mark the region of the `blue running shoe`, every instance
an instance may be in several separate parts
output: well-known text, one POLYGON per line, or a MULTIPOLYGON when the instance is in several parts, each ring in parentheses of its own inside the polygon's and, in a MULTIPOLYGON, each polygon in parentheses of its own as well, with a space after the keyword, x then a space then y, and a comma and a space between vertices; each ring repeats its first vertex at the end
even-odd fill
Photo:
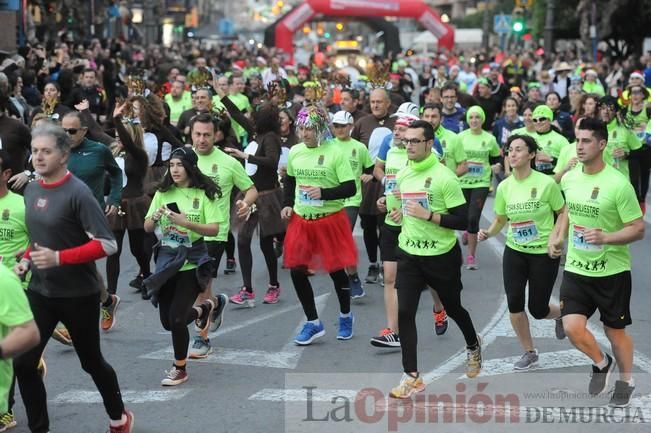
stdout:
POLYGON ((308 322, 306 322, 300 332, 297 336, 294 341, 298 345, 309 345, 315 340, 325 335, 325 328, 320 321, 318 325, 308 322))
POLYGON ((361 298, 365 296, 365 292, 361 281, 357 274, 349 278, 350 286, 350 293, 351 299, 357 299, 361 298))
POLYGON ((348 340, 352 338, 353 334, 353 328, 354 318, 351 312, 350 317, 339 317, 339 328, 337 338, 339 340, 348 340))

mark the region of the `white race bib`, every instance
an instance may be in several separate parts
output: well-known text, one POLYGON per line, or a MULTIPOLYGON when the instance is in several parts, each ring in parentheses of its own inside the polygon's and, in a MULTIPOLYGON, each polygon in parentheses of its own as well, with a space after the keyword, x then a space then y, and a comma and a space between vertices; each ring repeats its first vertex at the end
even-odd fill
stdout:
POLYGON ((520 245, 529 243, 539 239, 539 235, 537 227, 535 221, 523 221, 525 222, 511 223, 511 227, 513 239, 515 243, 520 245))
POLYGON ((574 225, 573 228, 573 243, 575 248, 580 250, 589 251, 599 251, 603 250, 603 246, 591 244, 585 241, 585 231, 590 229, 585 227, 574 225))

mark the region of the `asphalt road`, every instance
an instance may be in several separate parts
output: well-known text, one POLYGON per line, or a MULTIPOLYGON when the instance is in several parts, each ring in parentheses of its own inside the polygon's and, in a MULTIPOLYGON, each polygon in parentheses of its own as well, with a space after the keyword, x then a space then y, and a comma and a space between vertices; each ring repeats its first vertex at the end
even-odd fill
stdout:
MULTIPOLYGON (((354 338, 349 341, 336 341, 338 306, 329 277, 321 275, 312 278, 321 317, 326 327, 326 336, 310 347, 298 348, 292 342, 303 317, 287 271, 280 271, 282 294, 278 305, 265 305, 260 302, 266 285, 264 262, 254 241, 254 283, 260 300, 254 309, 228 306, 223 327, 211 339, 216 352, 204 361, 191 361, 188 366, 190 380, 177 388, 162 388, 159 381, 172 364, 171 336, 162 330, 156 310, 128 287, 128 281, 137 273, 134 261, 125 249, 118 293, 122 297, 116 329, 102 335, 103 353, 116 370, 127 406, 136 413, 135 433, 208 432, 373 432, 396 431, 494 432, 515 431, 628 432, 649 431, 651 420, 651 341, 648 337, 651 296, 649 292, 651 240, 650 236, 632 246, 634 287, 632 303, 633 326, 628 329, 635 342, 636 397, 632 409, 614 412, 604 409, 609 397, 585 398, 590 370, 589 360, 571 347, 568 341, 555 340, 553 321, 531 321, 535 343, 542 357, 538 370, 514 374, 512 364, 522 352, 510 326, 502 286, 501 265, 502 237, 480 245, 478 256, 480 271, 463 271, 464 290, 462 298, 484 340, 484 368, 481 377, 470 381, 463 376, 464 356, 462 335, 453 322, 444 336, 434 335, 430 296, 424 291, 418 316, 419 338, 419 367, 429 385, 415 404, 385 402, 390 388, 398 384, 402 372, 400 351, 370 347, 369 339, 385 326, 382 286, 367 284, 367 297, 352 303, 355 317, 354 338)), ((80 433, 106 431, 107 418, 92 380, 82 371, 73 350, 51 340, 46 350, 48 373, 46 380, 52 432, 80 433)), ((233 295, 241 281, 239 274, 224 277, 222 269, 213 289, 233 295)), ((12 430, 17 433, 28 432, 23 406, 19 401, 16 411, 18 426, 12 430)), ((605 340, 597 318, 590 321, 602 345, 605 340)), ((360 270, 364 276, 367 262, 362 252, 360 270)), ((488 204, 483 216, 490 218, 492 202, 488 204)), ((364 251, 359 232, 356 244, 364 251)))

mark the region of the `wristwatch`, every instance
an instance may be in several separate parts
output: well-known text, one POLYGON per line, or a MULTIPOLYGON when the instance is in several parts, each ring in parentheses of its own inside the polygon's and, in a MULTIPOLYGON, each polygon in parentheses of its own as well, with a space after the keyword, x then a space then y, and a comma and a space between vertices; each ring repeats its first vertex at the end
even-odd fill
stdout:
POLYGON ((26 170, 22 173, 28 177, 31 177, 32 176, 32 172, 30 170, 26 170))

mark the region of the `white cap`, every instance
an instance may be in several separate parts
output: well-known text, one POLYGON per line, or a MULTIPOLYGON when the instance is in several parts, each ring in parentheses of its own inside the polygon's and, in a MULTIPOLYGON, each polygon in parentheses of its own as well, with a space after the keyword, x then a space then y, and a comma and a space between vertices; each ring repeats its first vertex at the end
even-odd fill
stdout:
POLYGON ((419 117, 419 107, 415 104, 411 102, 406 102, 401 104, 398 109, 391 117, 400 117, 408 115, 413 116, 417 118, 419 117))
POLYGON ((354 120, 352 115, 349 112, 341 110, 343 111, 339 111, 333 116, 332 123, 335 124, 345 125, 348 124, 354 124, 354 120))

